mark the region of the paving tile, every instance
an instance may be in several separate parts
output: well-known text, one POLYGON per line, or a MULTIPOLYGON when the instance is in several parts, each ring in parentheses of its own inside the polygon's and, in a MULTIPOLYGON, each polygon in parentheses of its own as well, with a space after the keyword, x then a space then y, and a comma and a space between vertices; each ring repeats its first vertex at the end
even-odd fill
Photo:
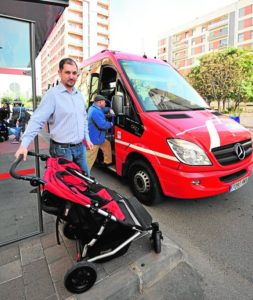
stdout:
POLYGON ((0 284, 0 299, 3 300, 25 300, 25 294, 23 282, 22 277, 18 277, 20 278, 17 278, 2 284, 0 284))
POLYGON ((64 245, 56 245, 51 247, 50 247, 44 250, 44 251, 48 264, 50 264, 58 260, 63 257, 68 257, 68 253, 64 245))
POLYGON ((25 286, 25 291, 26 299, 33 300, 43 300, 47 299, 47 298, 55 295, 55 290, 52 282, 49 277, 46 277, 42 278, 38 279, 40 280, 33 281, 26 285, 25 286))
POLYGON ((52 233, 43 235, 40 237, 41 241, 41 242, 43 249, 46 249, 50 247, 58 245, 57 244, 56 235, 55 233, 52 233))
POLYGON ((35 261, 23 267, 23 276, 24 284, 26 285, 34 281, 40 280, 42 278, 49 278, 50 280, 50 274, 47 263, 45 258, 42 258, 42 259, 35 261))
POLYGON ((73 264, 70 258, 68 257, 63 257, 49 265, 49 268, 50 272, 53 282, 62 281, 63 281, 65 274, 67 271, 73 264))
POLYGON ((28 264, 32 262, 40 259, 44 257, 43 249, 41 244, 40 241, 41 240, 35 240, 37 241, 33 243, 32 241, 26 244, 20 245, 20 248, 21 262, 23 266, 28 264))
MULTIPOLYGON (((54 282, 55 286, 59 299, 71 299, 71 297, 74 297, 65 287, 64 285, 64 281, 62 280, 58 280, 60 281, 54 282)), ((72 298, 74 299, 76 298, 72 298)))
POLYGON ((22 270, 20 262, 20 260, 16 260, 16 261, 11 262, 4 265, 0 266, 0 283, 3 283, 8 281, 22 276, 22 270))
POLYGON ((1 249, 0 262, 0 266, 16 260, 20 258, 19 247, 17 243, 15 244, 14 244, 2 247, 1 249))

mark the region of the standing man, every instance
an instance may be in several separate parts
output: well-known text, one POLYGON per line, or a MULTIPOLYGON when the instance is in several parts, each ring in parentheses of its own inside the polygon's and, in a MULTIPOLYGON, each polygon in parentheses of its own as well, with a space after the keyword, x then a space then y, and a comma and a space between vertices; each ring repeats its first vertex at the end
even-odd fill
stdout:
POLYGON ((60 84, 48 90, 45 95, 44 95, 40 104, 33 114, 23 135, 21 144, 15 155, 18 158, 20 154, 24 154, 24 160, 26 160, 29 145, 35 137, 44 126, 47 120, 50 126, 50 154, 54 157, 63 157, 74 162, 89 175, 89 171, 86 160, 86 150, 82 142, 84 139, 88 148, 92 150, 93 146, 90 140, 88 129, 87 114, 85 109, 85 105, 83 97, 74 86, 76 82, 78 74, 78 67, 74 60, 68 58, 60 60, 58 73, 60 78, 60 84))
POLYGON ((88 124, 91 141, 94 145, 93 149, 87 150, 87 159, 88 167, 90 171, 96 159, 98 153, 99 147, 102 151, 104 156, 104 164, 109 166, 112 162, 112 156, 111 145, 109 141, 105 139, 106 134, 107 130, 113 126, 113 123, 106 120, 105 114, 111 110, 109 107, 105 107, 107 99, 101 95, 97 95, 94 99, 93 105, 89 108, 88 113, 88 124))

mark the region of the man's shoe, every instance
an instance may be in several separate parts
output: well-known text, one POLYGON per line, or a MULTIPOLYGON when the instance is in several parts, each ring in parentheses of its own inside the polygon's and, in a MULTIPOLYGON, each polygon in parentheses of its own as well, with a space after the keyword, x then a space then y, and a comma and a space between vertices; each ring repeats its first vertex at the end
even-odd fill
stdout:
POLYGON ((19 140, 18 142, 15 138, 14 140, 10 142, 13 144, 19 144, 19 140))

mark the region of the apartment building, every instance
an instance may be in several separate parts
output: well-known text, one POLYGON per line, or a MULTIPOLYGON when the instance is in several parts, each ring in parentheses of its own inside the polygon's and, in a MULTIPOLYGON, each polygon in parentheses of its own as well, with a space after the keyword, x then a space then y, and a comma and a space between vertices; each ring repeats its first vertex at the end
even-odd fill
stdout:
POLYGON ((41 64, 41 79, 42 93, 44 93, 51 85, 56 83, 58 79, 58 64, 61 59, 65 57, 72 57, 77 63, 100 51, 109 47, 109 28, 110 18, 109 14, 110 10, 110 0, 70 0, 68 9, 67 7, 55 27, 48 38, 40 54, 41 64))
POLYGON ((230 47, 235 47, 249 49, 253 49, 253 0, 240 0, 234 3, 209 14, 199 18, 187 24, 181 26, 170 32, 158 41, 158 57, 161 59, 166 60, 174 64, 179 69, 182 74, 187 74, 194 65, 198 64, 199 58, 205 54, 210 52, 219 50, 230 47))

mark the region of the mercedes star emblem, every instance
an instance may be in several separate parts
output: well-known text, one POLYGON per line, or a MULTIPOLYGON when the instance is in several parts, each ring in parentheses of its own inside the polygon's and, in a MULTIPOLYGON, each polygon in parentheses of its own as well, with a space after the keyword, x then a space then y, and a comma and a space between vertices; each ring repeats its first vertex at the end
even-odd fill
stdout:
POLYGON ((238 144, 235 144, 234 149, 237 156, 239 160, 243 160, 245 157, 245 151, 243 147, 240 143, 236 143, 238 144))

